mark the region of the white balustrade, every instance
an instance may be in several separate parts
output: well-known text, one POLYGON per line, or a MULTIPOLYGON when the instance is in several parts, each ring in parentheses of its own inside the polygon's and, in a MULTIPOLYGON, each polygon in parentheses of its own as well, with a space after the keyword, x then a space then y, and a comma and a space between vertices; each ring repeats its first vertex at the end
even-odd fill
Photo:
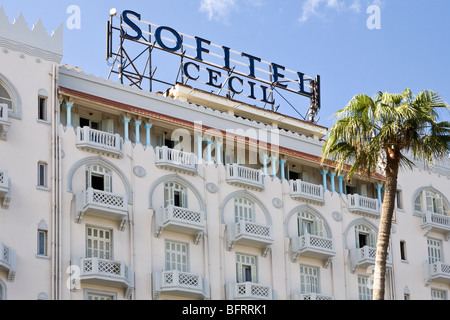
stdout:
POLYGON ((0 270, 6 271, 9 275, 7 277, 8 281, 14 281, 15 276, 16 272, 16 254, 15 250, 7 246, 2 243, 0 243, 0 270))
POLYGON ((357 194, 352 194, 354 195, 347 195, 348 203, 348 208, 350 212, 352 212, 364 214, 368 214, 376 216, 380 216, 380 204, 378 200, 362 196, 357 194))
POLYGON ((75 219, 77 223, 80 223, 84 215, 98 216, 104 218, 112 220, 121 220, 119 229, 122 230, 127 219, 128 211, 128 196, 92 189, 94 188, 89 188, 85 191, 79 192, 76 196, 76 210, 75 219))
POLYGON ((330 239, 309 234, 305 234, 305 235, 291 238, 291 250, 292 260, 296 260, 299 255, 303 255, 309 257, 327 259, 336 255, 333 239, 330 239))
POLYGON ((291 197, 295 198, 299 198, 305 200, 311 200, 323 204, 324 202, 324 189, 322 185, 318 185, 302 181, 303 180, 296 180, 294 181, 290 181, 290 191, 291 197))
POLYGON ((81 260, 81 266, 80 281, 88 283, 101 283, 104 285, 116 287, 123 287, 127 289, 134 287, 134 271, 123 262, 97 258, 87 258, 81 260))
MULTIPOLYGON (((352 272, 354 272, 357 267, 367 267, 375 264, 376 254, 376 248, 367 246, 360 248, 355 248, 350 251, 350 259, 352 272)), ((392 266, 392 260, 390 252, 388 250, 386 260, 386 264, 387 268, 392 266)))
POLYGON ((7 171, 0 171, 0 200, 1 198, 3 203, 2 206, 4 209, 8 209, 11 198, 11 187, 10 189, 11 182, 7 171))
POLYGON ((153 284, 155 299, 162 293, 194 298, 209 298, 210 294, 208 281, 204 279, 202 275, 188 272, 184 272, 176 270, 171 270, 169 271, 155 272, 153 276, 153 284))
MULTIPOLYGON (((156 211, 156 219, 155 223, 156 227, 156 236, 159 237, 163 230, 178 232, 186 234, 195 235, 200 235, 204 230, 206 226, 205 220, 205 216, 203 211, 197 211, 185 208, 178 207, 171 205, 156 211)), ((199 239, 198 238, 194 240, 197 245, 199 239)))
POLYGON ((156 163, 157 166, 167 167, 173 169, 177 169, 197 174, 197 158, 195 154, 181 151, 169 148, 164 146, 164 147, 155 147, 156 163))
POLYGON ((261 300, 273 300, 273 291, 272 287, 256 283, 248 282, 243 283, 231 283, 227 284, 227 299, 230 300, 236 299, 236 300, 240 299, 261 300))
POLYGON ((434 231, 441 232, 445 233, 447 239, 450 238, 450 216, 429 212, 426 213, 422 215, 422 228, 428 232, 429 231, 433 229, 434 231))
POLYGON ((257 223, 245 221, 242 220, 236 223, 230 224, 227 225, 227 246, 228 250, 231 250, 235 243, 251 246, 259 248, 264 248, 263 256, 266 256, 270 247, 273 242, 273 234, 271 226, 264 225, 257 223))
POLYGON ((241 184, 246 186, 255 187, 260 189, 264 189, 264 175, 262 170, 253 169, 237 164, 229 164, 226 166, 227 178, 228 183, 234 183, 241 184))
POLYGON ((119 135, 96 130, 86 127, 80 128, 79 126, 77 129, 77 146, 80 148, 87 148, 94 151, 101 152, 112 155, 123 157, 123 138, 119 135))

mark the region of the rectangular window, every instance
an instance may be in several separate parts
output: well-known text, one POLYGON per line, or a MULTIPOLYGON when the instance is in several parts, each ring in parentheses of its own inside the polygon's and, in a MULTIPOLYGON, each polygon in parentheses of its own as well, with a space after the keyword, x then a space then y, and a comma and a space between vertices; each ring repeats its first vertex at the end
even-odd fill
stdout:
POLYGON ((319 293, 319 268, 300 265, 301 292, 302 294, 319 293))
POLYGON ((45 230, 38 230, 38 239, 37 254, 41 256, 47 256, 47 231, 45 230))
POLYGON ((47 164, 42 162, 39 162, 38 165, 38 186, 41 187, 47 187, 47 164))
POLYGON ((371 287, 370 289, 370 280, 369 276, 363 276, 359 275, 358 278, 358 286, 359 296, 359 300, 372 300, 373 298, 373 291, 371 287))
POLYGON ((47 121, 47 98, 39 96, 38 101, 38 119, 40 120, 47 121))
POLYGON ((241 254, 236 254, 236 260, 237 282, 239 283, 250 282, 257 283, 257 260, 256 256, 245 255, 241 254))
POLYGON ((112 260, 112 230, 103 229, 94 227, 87 227, 87 236, 86 243, 87 241, 86 256, 88 258, 97 258, 109 260, 112 260))
POLYGON ((188 259, 188 244, 169 241, 166 241, 165 250, 165 271, 171 271, 176 270, 182 272, 189 272, 188 259))
POLYGON ((254 203, 249 200, 245 198, 238 198, 234 200, 235 214, 235 222, 244 221, 251 222, 255 222, 254 205, 254 203))
POLYGON ((441 245, 442 247, 441 241, 432 239, 427 239, 428 249, 428 254, 429 264, 433 264, 437 262, 442 261, 442 250, 441 245))
POLYGON ((86 292, 85 293, 85 299, 88 300, 116 300, 116 295, 112 293, 106 293, 94 291, 88 291, 86 292))
POLYGON ((431 299, 434 300, 447 300, 446 293, 446 291, 442 290, 435 289, 431 289, 431 299))
POLYGON ((403 209, 402 190, 401 192, 401 190, 397 190, 396 193, 396 204, 398 209, 403 209))

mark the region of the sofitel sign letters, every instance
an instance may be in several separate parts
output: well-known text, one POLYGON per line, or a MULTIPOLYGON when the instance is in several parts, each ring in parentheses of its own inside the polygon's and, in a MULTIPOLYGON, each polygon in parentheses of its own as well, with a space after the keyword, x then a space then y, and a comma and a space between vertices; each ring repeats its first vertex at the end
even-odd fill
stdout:
POLYGON ((239 95, 273 105, 275 104, 273 93, 277 88, 308 97, 315 101, 316 108, 320 108, 318 93, 320 79, 319 75, 315 80, 300 72, 294 72, 277 63, 269 63, 256 56, 246 53, 237 52, 228 47, 215 45, 205 38, 187 36, 168 26, 158 26, 142 21, 139 13, 129 10, 122 11, 120 32, 121 38, 129 40, 181 56, 183 61, 180 69, 186 79, 196 81, 215 88, 228 91, 232 95, 239 95), (186 53, 186 47, 192 51, 191 55, 186 53), (189 40, 193 43, 187 44, 185 40, 189 40), (184 58, 191 59, 187 63, 184 58), (215 62, 210 62, 215 58, 215 62), (139 25, 145 26, 145 29, 139 25))

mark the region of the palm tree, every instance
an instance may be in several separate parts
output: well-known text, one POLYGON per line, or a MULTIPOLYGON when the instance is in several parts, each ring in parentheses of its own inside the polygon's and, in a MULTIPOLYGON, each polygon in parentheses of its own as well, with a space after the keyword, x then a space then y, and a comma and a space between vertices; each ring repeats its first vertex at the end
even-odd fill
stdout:
POLYGON ((378 169, 386 176, 385 191, 377 242, 373 289, 373 300, 384 300, 385 288, 386 259, 390 236, 392 219, 395 203, 398 173, 400 168, 412 169, 414 165, 413 160, 421 160, 432 166, 435 160, 447 156, 450 149, 450 124, 448 120, 439 122, 442 110, 448 114, 450 108, 437 93, 425 89, 415 97, 410 89, 406 89, 402 94, 394 94, 378 92, 373 99, 363 94, 355 96, 344 109, 336 112, 336 122, 329 132, 328 138, 323 149, 322 164, 332 161, 340 175, 347 167, 349 179, 357 172, 370 177, 378 169))

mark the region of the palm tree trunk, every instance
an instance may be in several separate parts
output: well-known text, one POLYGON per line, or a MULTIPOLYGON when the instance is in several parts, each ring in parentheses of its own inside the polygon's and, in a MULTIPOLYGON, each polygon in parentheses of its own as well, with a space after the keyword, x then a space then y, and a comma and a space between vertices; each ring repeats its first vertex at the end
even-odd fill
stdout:
POLYGON ((389 152, 390 150, 387 153, 386 176, 386 181, 385 192, 381 215, 377 243, 373 288, 373 300, 384 300, 385 294, 386 263, 388 252, 388 248, 390 240, 391 229, 393 213, 395 208, 395 203, 400 155, 396 153, 389 152))

